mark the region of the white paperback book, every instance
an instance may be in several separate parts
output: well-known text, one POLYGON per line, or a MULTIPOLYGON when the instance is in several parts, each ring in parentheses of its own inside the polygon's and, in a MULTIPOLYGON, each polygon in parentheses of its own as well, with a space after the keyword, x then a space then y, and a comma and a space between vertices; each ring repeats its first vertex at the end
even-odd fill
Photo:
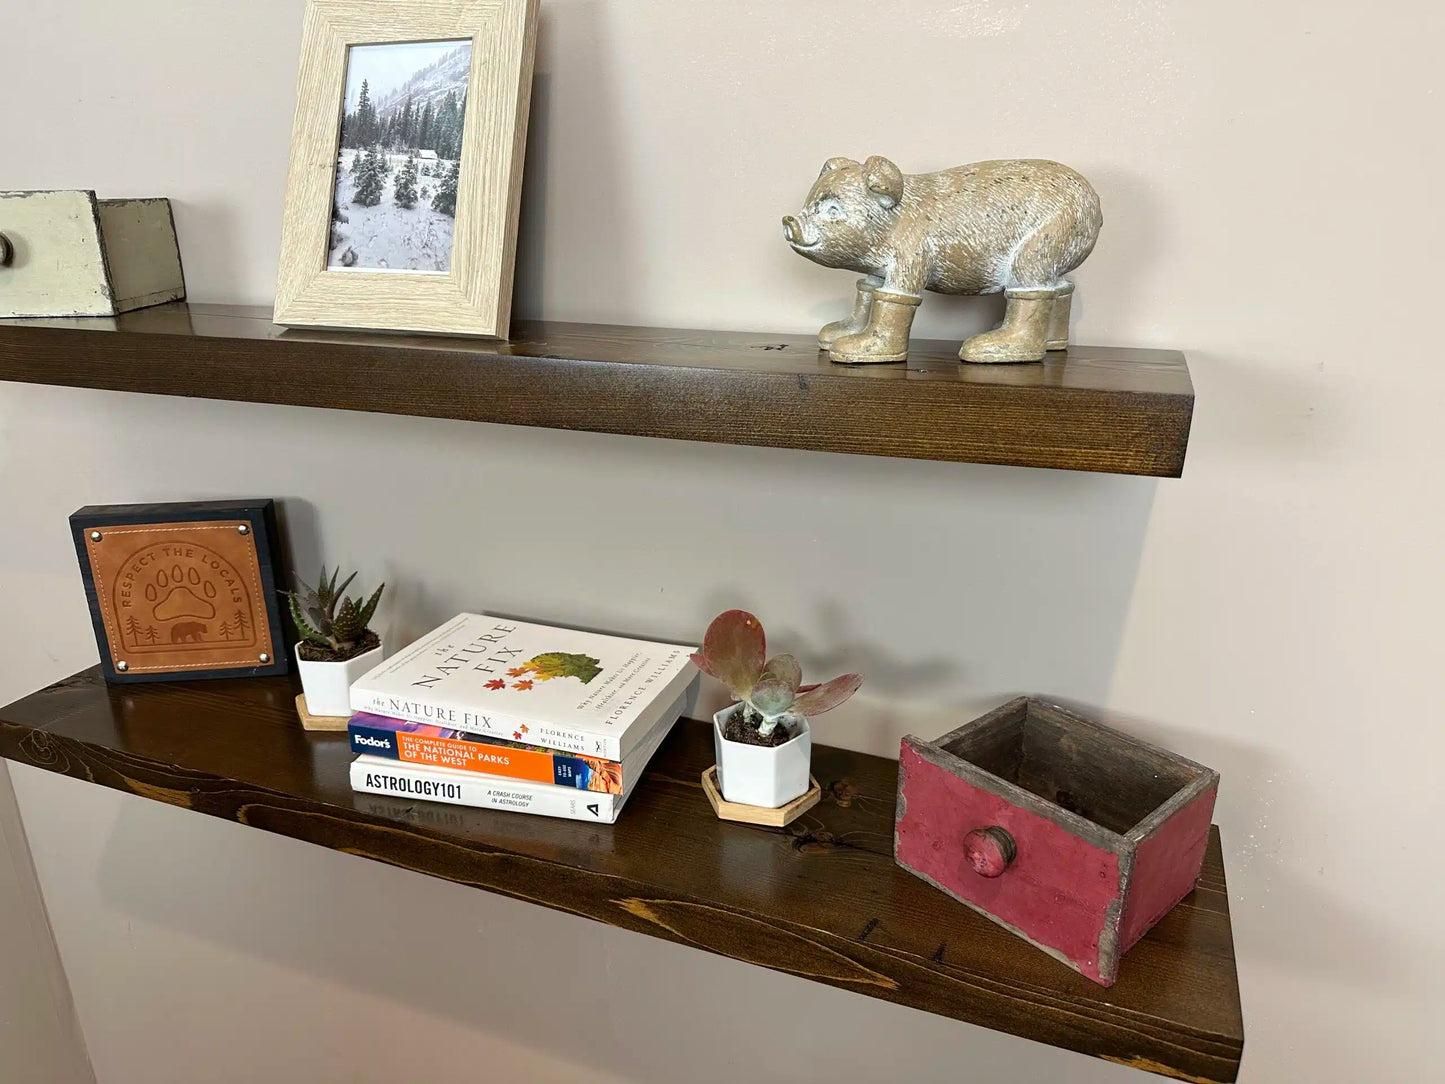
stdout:
POLYGON ((461 614, 419 639, 354 682, 349 692, 352 710, 619 761, 645 739, 698 673, 688 657, 694 648, 547 626, 476 614, 461 614))
POLYGON ((471 771, 415 765, 373 755, 361 755, 352 762, 350 773, 354 791, 416 798, 462 805, 614 824, 647 764, 682 713, 694 702, 695 682, 677 698, 632 754, 639 767, 627 777, 622 794, 599 793, 569 787, 481 774, 471 771))

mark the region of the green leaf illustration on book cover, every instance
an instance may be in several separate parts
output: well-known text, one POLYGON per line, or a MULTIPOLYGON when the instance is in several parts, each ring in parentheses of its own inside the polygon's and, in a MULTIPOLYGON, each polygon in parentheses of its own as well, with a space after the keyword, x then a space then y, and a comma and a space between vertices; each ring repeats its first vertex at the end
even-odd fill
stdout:
POLYGON ((602 672, 598 659, 582 654, 559 652, 550 652, 538 655, 516 669, 535 675, 536 680, 545 681, 560 677, 576 677, 585 685, 602 672))

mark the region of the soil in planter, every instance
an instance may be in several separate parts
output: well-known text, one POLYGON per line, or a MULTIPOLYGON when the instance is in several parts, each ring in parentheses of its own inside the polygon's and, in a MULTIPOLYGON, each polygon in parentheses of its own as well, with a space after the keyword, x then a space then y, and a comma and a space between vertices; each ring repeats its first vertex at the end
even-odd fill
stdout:
POLYGON ((298 655, 303 661, 320 662, 345 662, 380 646, 380 638, 376 633, 368 629, 349 651, 339 652, 327 646, 323 647, 304 640, 298 647, 298 655))
POLYGON ((742 712, 734 712, 728 719, 724 727, 724 736, 726 740, 755 746, 772 747, 780 746, 797 735, 781 722, 768 737, 761 736, 755 727, 745 724, 742 719, 742 712))

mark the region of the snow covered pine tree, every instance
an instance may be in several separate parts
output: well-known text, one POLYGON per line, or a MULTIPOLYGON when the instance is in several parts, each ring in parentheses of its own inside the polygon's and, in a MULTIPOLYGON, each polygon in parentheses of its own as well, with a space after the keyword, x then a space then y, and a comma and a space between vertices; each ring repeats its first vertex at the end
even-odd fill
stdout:
POLYGON ((432 201, 433 210, 455 218, 459 176, 459 160, 455 160, 446 172, 438 186, 436 194, 432 201))
POLYGON ((382 198, 385 163, 377 147, 373 145, 367 153, 361 168, 352 202, 360 206, 366 207, 377 206, 382 198))
POLYGON ((399 172, 394 187, 394 202, 404 209, 411 209, 416 206, 417 198, 417 160, 414 150, 399 172))

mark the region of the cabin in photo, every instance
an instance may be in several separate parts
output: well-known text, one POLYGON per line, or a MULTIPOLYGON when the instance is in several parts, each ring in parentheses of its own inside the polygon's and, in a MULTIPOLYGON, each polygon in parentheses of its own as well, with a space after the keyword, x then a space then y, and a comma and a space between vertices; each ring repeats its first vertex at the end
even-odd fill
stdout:
POLYGON ((438 154, 433 150, 423 149, 418 152, 417 157, 420 164, 425 165, 435 165, 438 161, 438 154))

